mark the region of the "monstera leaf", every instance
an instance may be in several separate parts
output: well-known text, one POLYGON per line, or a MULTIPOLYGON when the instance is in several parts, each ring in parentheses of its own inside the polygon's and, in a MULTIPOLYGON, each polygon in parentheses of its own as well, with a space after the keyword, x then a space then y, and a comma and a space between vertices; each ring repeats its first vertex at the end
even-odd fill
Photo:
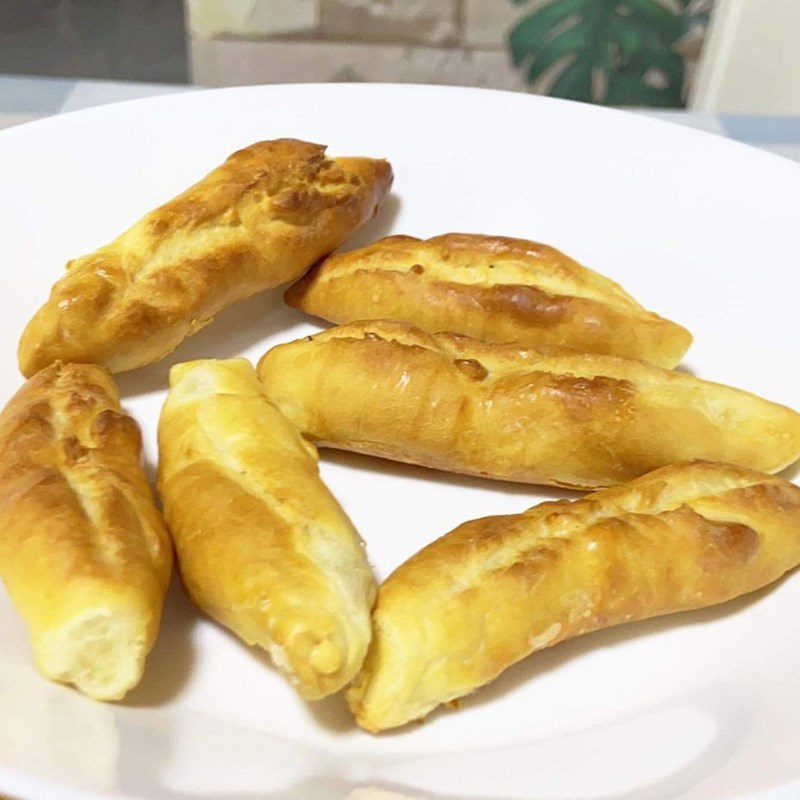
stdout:
MULTIPOLYGON (((528 83, 534 83, 546 73, 554 77, 548 93, 554 96, 613 105, 634 105, 668 107, 681 107, 684 78, 684 61, 675 46, 706 14, 696 0, 678 0, 679 10, 671 10, 657 0, 551 0, 521 20, 509 33, 509 46, 514 63, 525 71, 528 83)), ((512 0, 515 4, 522 5, 528 0, 512 0)))

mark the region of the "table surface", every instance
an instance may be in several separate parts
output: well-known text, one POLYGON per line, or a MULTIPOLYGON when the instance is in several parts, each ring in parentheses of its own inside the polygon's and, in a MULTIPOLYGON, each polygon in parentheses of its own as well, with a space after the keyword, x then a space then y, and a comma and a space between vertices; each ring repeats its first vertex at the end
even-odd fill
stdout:
MULTIPOLYGON (((119 101, 175 92, 197 90, 194 86, 127 82, 46 78, 0 75, 0 129, 52 115, 119 101)), ((800 117, 776 117, 709 114, 691 111, 668 111, 642 110, 641 113, 725 136, 769 151, 800 162, 800 117)))

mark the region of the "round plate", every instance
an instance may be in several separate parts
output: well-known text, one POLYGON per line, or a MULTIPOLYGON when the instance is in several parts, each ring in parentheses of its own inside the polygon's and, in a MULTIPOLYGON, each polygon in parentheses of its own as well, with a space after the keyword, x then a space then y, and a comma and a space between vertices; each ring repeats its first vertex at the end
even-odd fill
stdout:
MULTIPOLYGON (((71 257, 91 251, 219 164, 230 152, 257 140, 289 136, 328 144, 330 154, 386 156, 396 169, 394 193, 349 246, 361 245, 393 231, 425 237, 452 230, 529 237, 559 246, 584 263, 616 279, 647 306, 690 327, 696 338, 687 363, 697 373, 800 408, 795 316, 800 295, 800 166, 729 141, 631 114, 525 95, 452 88, 379 85, 305 85, 246 88, 181 94, 97 108, 14 128, 0 134, 0 235, 3 257, 0 298, 0 391, 4 401, 21 383, 14 356, 19 333, 71 257)), ((790 576, 773 588, 719 608, 626 626, 582 637, 531 657, 464 702, 461 710, 437 712, 427 723, 375 738, 355 728, 340 696, 311 705, 301 702, 264 656, 198 615, 174 580, 160 636, 141 684, 122 705, 102 705, 39 677, 31 665, 24 628, 0 590, 0 791, 32 800, 73 798, 351 800, 373 798, 568 800, 596 798, 774 798, 800 795, 800 625, 800 577, 790 576)), ((422 546, 468 518, 522 510, 561 491, 485 481, 338 453, 322 453, 322 473, 366 540, 379 579, 422 546)), ((164 362, 119 377, 125 404, 144 429, 148 469, 156 461, 155 428, 170 364, 199 357, 259 356, 270 346, 314 331, 316 326, 273 292, 231 308, 164 362)))

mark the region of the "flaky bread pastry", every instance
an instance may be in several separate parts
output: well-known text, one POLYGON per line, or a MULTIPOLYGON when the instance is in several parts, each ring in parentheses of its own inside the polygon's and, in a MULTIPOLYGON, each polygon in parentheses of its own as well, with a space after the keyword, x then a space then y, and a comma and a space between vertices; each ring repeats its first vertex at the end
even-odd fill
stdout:
POLYGON ((371 636, 370 612, 376 591, 362 542, 348 518, 319 477, 316 448, 303 440, 287 420, 268 403, 252 366, 244 358, 224 361, 204 360, 175 365, 170 372, 170 390, 159 421, 159 486, 167 522, 174 538, 180 570, 191 597, 205 611, 250 644, 263 646, 305 699, 320 699, 347 684, 362 664, 371 636))
POLYGON ((313 262, 340 246, 362 222, 372 217, 391 184, 393 174, 387 161, 358 158, 325 158, 323 146, 289 139, 260 142, 233 154, 227 161, 181 195, 148 214, 109 245, 67 264, 67 274, 55 284, 49 298, 25 329, 18 349, 20 368, 27 377, 55 360, 100 363, 114 372, 130 370, 166 357, 185 338, 209 323, 218 312, 231 303, 300 276, 313 262))
POLYGON ((800 563, 800 488, 783 479, 732 466, 700 462, 669 465, 629 483, 573 501, 546 502, 518 515, 489 517, 465 523, 416 554, 392 574, 380 588, 374 616, 374 639, 362 672, 349 691, 348 700, 359 724, 372 732, 394 727, 425 716, 436 706, 472 692, 527 655, 579 634, 630 621, 718 604, 767 585, 800 563))
POLYGON ((673 367, 679 362, 691 343, 691 334, 680 326, 644 309, 616 283, 587 268, 552 247, 525 240, 494 236, 450 233, 423 241, 409 236, 391 236, 362 249, 334 255, 320 263, 284 294, 288 304, 335 323, 348 323, 356 320, 386 318, 408 321, 429 332, 450 331, 492 342, 517 342, 528 346, 557 345, 587 351, 642 359, 664 367, 673 367))
POLYGON ((36 664, 47 678, 72 684, 91 697, 103 700, 118 700, 140 681, 146 656, 157 635, 164 596, 171 572, 172 550, 164 524, 156 508, 140 462, 141 441, 138 426, 120 407, 118 392, 109 374, 99 366, 57 363, 36 374, 14 396, 0 415, 0 572, 14 605, 27 623, 36 664))
POLYGON ((538 350, 488 344, 453 334, 428 335, 404 322, 374 321, 341 326, 270 350, 261 360, 258 370, 270 400, 308 437, 320 444, 451 471, 500 479, 577 487, 595 487, 622 482, 674 461, 696 458, 728 462, 772 472, 787 466, 800 456, 800 414, 745 392, 633 360, 556 349, 538 350))

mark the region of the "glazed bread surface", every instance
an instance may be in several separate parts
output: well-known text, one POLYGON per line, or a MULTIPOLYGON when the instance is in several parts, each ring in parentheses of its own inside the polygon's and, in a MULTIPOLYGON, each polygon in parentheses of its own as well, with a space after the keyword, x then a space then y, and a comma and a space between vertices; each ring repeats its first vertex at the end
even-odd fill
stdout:
POLYGON ((696 462, 670 465, 620 487, 601 491, 576 501, 547 502, 518 515, 490 517, 467 522, 419 552, 399 568, 381 585, 374 615, 374 639, 363 670, 347 695, 359 725, 373 732, 393 728, 425 716, 437 706, 470 693, 533 652, 587 632, 630 621, 722 603, 769 584, 800 563, 800 488, 780 478, 726 465, 696 462))
POLYGON ((678 364, 693 339, 686 329, 643 308, 616 283, 582 265, 552 247, 530 241, 505 237, 451 233, 424 240, 408 236, 391 236, 369 246, 326 258, 284 294, 288 304, 338 324, 367 319, 387 318, 408 321, 429 332, 449 331, 492 342, 515 342, 529 346, 552 345, 572 347, 579 350, 641 359, 667 368, 678 364))
POLYGON ((297 277, 313 263, 342 244, 362 222, 372 217, 391 184, 393 172, 386 161, 363 158, 326 158, 324 146, 288 139, 260 142, 233 154, 225 163, 182 194, 146 216, 109 245, 68 263, 66 274, 53 287, 49 298, 26 327, 19 345, 19 367, 27 377, 56 360, 101 363, 113 372, 130 370, 161 359, 175 349, 182 340, 209 323, 218 312, 231 303, 297 277))
POLYGON ((375 321, 341 326, 270 350, 261 360, 258 371, 270 399, 304 435, 321 444, 445 470, 507 480, 585 488, 617 484, 672 462, 696 458, 727 462, 771 472, 781 470, 800 456, 800 414, 748 393, 634 360, 557 349, 529 349, 511 345, 488 344, 453 334, 429 335, 405 322, 375 321))
POLYGON ((346 515, 318 475, 316 447, 304 441, 288 421, 268 403, 252 366, 245 359, 203 360, 176 365, 170 372, 170 391, 159 424, 159 486, 167 522, 174 538, 180 571, 191 597, 205 611, 248 643, 264 647, 305 699, 318 699, 336 691, 349 682, 361 665, 371 636, 370 614, 375 587, 362 542, 346 515))
POLYGON ((172 562, 171 544, 140 464, 140 432, 135 422, 121 410, 117 390, 109 374, 99 366, 57 363, 36 374, 14 396, 0 415, 0 572, 15 606, 27 624, 35 660, 42 673, 53 680, 69 683, 98 700, 117 700, 140 681, 146 656, 156 637, 172 562))

